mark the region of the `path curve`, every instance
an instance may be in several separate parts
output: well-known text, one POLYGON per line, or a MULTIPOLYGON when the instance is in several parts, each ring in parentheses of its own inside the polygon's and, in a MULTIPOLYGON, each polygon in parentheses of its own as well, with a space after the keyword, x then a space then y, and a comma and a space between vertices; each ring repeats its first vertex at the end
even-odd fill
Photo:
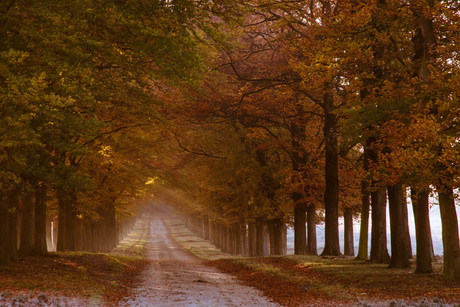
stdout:
POLYGON ((167 218, 175 218, 170 211, 154 206, 152 211, 142 217, 149 220, 150 226, 148 241, 146 245, 146 256, 151 262, 141 275, 141 285, 134 290, 131 298, 120 304, 120 306, 228 306, 280 306, 268 299, 258 290, 243 285, 234 277, 220 272, 215 268, 204 265, 202 260, 183 250, 171 237, 169 231, 164 222, 167 218))

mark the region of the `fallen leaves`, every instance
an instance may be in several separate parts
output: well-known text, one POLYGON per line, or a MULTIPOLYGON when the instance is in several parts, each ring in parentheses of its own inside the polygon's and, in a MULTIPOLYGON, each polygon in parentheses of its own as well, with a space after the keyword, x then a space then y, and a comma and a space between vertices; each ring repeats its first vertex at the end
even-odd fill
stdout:
POLYGON ((135 285, 138 275, 147 262, 138 258, 133 258, 103 254, 79 253, 51 253, 46 256, 27 257, 7 267, 0 267, 0 293, 20 293, 26 290, 37 295, 44 293, 48 296, 57 297, 79 297, 83 299, 98 297, 100 301, 104 300, 109 305, 113 305, 124 297, 129 295, 131 288, 135 285))
POLYGON ((458 303, 460 299, 460 282, 451 282, 444 280, 441 273, 428 275, 414 274, 410 272, 403 272, 380 265, 359 262, 349 259, 322 259, 318 257, 302 258, 286 256, 282 257, 222 259, 206 263, 226 273, 234 275, 245 284, 256 288, 264 292, 264 294, 283 306, 320 306, 355 305, 359 303, 392 302, 400 300, 407 302, 429 302, 458 303))

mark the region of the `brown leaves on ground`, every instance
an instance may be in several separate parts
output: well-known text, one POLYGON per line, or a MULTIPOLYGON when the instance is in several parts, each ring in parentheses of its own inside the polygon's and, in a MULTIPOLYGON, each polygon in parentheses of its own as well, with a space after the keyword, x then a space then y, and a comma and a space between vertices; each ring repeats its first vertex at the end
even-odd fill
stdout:
MULTIPOLYGON (((263 291, 265 295, 284 306, 332 306, 364 304, 383 302, 389 303, 398 301, 413 302, 454 303, 460 302, 460 282, 445 281, 439 271, 434 274, 414 274, 413 269, 389 269, 387 265, 375 264, 343 258, 326 259, 318 257, 304 256, 289 256, 283 257, 225 259, 207 262, 208 264, 216 267, 223 272, 234 275, 248 285, 263 291)), ((443 266, 438 263, 437 267, 443 266)))
MULTIPOLYGON (((265 272, 256 270, 240 263, 235 262, 229 259, 222 259, 210 262, 207 264, 214 266, 223 272, 234 275, 245 284, 260 290, 267 296, 271 298, 276 302, 284 306, 299 306, 307 303, 312 306, 336 306, 341 304, 340 300, 331 298, 324 293, 313 288, 307 284, 296 283, 293 279, 289 279, 285 278, 265 272)), ((252 261, 267 263, 274 259, 273 264, 277 267, 282 266, 284 270, 288 270, 295 274, 299 274, 299 269, 292 262, 278 260, 280 258, 253 258, 252 261)), ((305 272, 301 274, 320 275, 318 272, 305 272)))
POLYGON ((31 291, 50 294, 58 296, 91 298, 100 301, 104 301, 109 305, 114 305, 123 297, 129 295, 131 288, 135 286, 138 275, 145 265, 147 261, 137 258, 133 258, 103 254, 77 253, 50 253, 49 255, 43 256, 26 257, 6 267, 0 267, 0 293, 17 293, 23 291, 31 291))

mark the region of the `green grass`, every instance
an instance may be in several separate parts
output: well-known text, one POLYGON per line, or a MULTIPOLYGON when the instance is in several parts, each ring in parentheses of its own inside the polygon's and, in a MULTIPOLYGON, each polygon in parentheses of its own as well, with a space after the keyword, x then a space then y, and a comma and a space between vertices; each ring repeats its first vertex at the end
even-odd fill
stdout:
POLYGON ((139 258, 145 258, 145 246, 148 240, 148 232, 149 228, 148 221, 142 220, 138 220, 134 228, 126 238, 118 244, 118 246, 111 253, 115 255, 129 256, 139 258))
POLYGON ((287 281, 302 289, 319 291, 332 299, 351 301, 355 300, 363 295, 384 301, 390 299, 420 300, 426 298, 433 300, 440 298, 450 301, 460 299, 460 282, 450 282, 443 279, 441 263, 434 263, 435 274, 413 274, 415 265, 413 261, 411 268, 403 269, 390 269, 387 264, 377 264, 369 262, 355 260, 349 257, 343 257, 325 258, 317 256, 300 256, 288 255, 284 256, 257 258, 249 258, 227 259, 233 263, 248 268, 253 271, 278 278, 283 281, 287 281))
POLYGON ((224 253, 219 249, 214 246, 210 241, 197 236, 193 233, 178 219, 170 219, 165 221, 165 223, 169 229, 172 237, 177 242, 186 249, 198 257, 204 259, 208 260, 212 260, 231 257, 229 254, 224 253))

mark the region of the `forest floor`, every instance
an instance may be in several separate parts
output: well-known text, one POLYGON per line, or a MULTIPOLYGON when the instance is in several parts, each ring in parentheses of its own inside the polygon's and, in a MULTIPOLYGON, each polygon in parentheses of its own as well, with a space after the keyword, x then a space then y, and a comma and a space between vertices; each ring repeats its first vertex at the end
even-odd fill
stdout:
POLYGON ((182 306, 186 304, 194 306, 390 306, 460 306, 460 282, 451 282, 444 280, 441 274, 442 262, 434 263, 435 274, 413 274, 413 268, 401 270, 344 257, 287 256, 252 258, 236 258, 222 252, 206 241, 194 235, 176 218, 170 216, 152 222, 152 218, 140 220, 131 236, 110 254, 71 253, 52 253, 48 255, 23 258, 7 267, 0 267, 0 306, 182 306), (155 233, 169 233, 157 237, 155 233))
POLYGON ((0 267, 0 306, 116 306, 121 299, 130 295, 132 289, 137 285, 138 277, 145 268, 148 262, 143 254, 147 238, 148 224, 143 220, 139 220, 127 238, 111 254, 74 252, 53 252, 46 255, 25 257, 13 262, 8 266, 0 267))
POLYGON ((365 261, 356 260, 352 257, 343 257, 298 256, 292 255, 271 257, 231 258, 212 250, 209 246, 209 242, 195 236, 179 221, 167 221, 175 240, 198 257, 208 259, 206 264, 217 268, 222 272, 235 276, 244 284, 259 290, 273 301, 283 306, 416 306, 422 307, 435 306, 460 306, 460 281, 446 281, 442 275, 442 260, 433 264, 434 274, 414 274, 415 264, 413 259, 411 268, 405 269, 390 269, 387 264, 376 264, 365 261), (207 249, 213 253, 207 254, 207 249))

